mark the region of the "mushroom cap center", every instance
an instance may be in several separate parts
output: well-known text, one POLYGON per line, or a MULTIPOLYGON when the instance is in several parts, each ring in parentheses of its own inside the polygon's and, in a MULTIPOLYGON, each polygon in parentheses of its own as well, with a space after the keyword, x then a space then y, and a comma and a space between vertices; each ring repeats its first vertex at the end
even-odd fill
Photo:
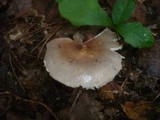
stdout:
POLYGON ((70 61, 74 61, 82 63, 83 62, 87 64, 89 62, 95 61, 98 57, 99 55, 100 57, 104 50, 103 47, 104 49, 102 42, 98 41, 90 42, 89 44, 87 43, 82 43, 75 41, 64 41, 60 43, 59 42, 60 53, 64 58, 69 60, 70 61))

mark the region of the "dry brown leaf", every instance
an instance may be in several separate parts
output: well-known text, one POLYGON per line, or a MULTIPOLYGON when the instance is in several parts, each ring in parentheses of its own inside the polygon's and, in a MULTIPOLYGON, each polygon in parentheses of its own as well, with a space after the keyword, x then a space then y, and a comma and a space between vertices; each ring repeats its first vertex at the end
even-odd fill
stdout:
POLYGON ((147 110, 151 109, 150 104, 151 106, 151 103, 147 101, 141 101, 137 103, 135 107, 135 110, 139 112, 139 113, 143 113, 146 109, 147 110))
POLYGON ((99 96, 100 94, 100 97, 107 99, 115 100, 115 97, 112 91, 102 91, 104 90, 100 91, 99 96))
POLYGON ((115 100, 115 95, 116 93, 120 93, 122 91, 121 88, 116 82, 113 81, 107 84, 101 88, 100 87, 99 93, 98 93, 100 97, 107 99, 115 100))
POLYGON ((134 120, 147 120, 146 116, 145 118, 144 116, 145 112, 151 108, 150 106, 150 102, 145 101, 141 101, 137 103, 136 104, 132 102, 126 102, 125 105, 121 105, 122 108, 125 113, 129 119, 134 120))
POLYGON ((141 4, 137 4, 136 8, 133 15, 133 18, 137 20, 135 21, 138 21, 144 24, 148 23, 147 22, 146 17, 146 13, 144 9, 143 10, 143 5, 141 4))

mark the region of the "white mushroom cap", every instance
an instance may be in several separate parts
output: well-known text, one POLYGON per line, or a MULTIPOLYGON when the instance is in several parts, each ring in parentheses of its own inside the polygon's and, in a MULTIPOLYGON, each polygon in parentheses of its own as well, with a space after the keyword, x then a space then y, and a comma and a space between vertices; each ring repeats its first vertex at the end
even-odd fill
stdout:
POLYGON ((56 80, 66 85, 67 86, 73 87, 77 87, 82 86, 83 88, 90 89, 98 88, 113 80, 116 74, 120 71, 122 67, 121 64, 122 56, 113 50, 116 50, 121 48, 121 46, 115 41, 116 37, 115 34, 108 29, 105 29, 104 31, 95 37, 90 40, 83 43, 78 42, 73 40, 69 38, 61 38, 55 39, 47 43, 47 49, 44 61, 45 65, 46 68, 50 75, 56 80))

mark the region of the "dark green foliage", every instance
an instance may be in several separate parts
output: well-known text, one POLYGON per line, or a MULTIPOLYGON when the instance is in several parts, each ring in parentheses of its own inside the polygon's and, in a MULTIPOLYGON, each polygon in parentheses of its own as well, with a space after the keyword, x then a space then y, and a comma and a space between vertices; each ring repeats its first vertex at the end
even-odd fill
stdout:
POLYGON ((70 21, 73 25, 77 26, 90 25, 105 26, 115 28, 119 34, 123 37, 125 42, 126 42, 134 47, 142 48, 146 47, 150 47, 153 45, 154 39, 154 38, 151 31, 140 23, 136 22, 132 23, 126 23, 129 18, 131 17, 133 12, 134 12, 136 5, 134 1, 135 0, 117 0, 113 8, 112 13, 112 21, 111 19, 107 14, 100 6, 98 3, 98 0, 57 0, 59 7, 60 14, 65 18, 70 21))

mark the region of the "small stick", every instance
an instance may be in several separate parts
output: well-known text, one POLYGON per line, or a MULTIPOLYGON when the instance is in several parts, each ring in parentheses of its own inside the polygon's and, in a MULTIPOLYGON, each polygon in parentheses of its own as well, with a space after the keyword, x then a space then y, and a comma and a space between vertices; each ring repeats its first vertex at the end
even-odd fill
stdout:
POLYGON ((25 90, 22 84, 19 82, 18 77, 15 72, 14 69, 12 62, 11 55, 11 50, 9 48, 9 60, 11 68, 12 71, 15 77, 17 82, 20 86, 22 89, 24 93, 25 91, 25 90))
POLYGON ((77 101, 79 97, 82 92, 83 88, 82 90, 82 87, 79 87, 78 92, 71 107, 68 115, 70 116, 77 101))
POLYGON ((40 55, 41 54, 44 47, 51 38, 52 37, 54 36, 56 32, 60 29, 61 26, 58 26, 54 32, 48 37, 42 46, 39 52, 37 60, 39 59, 40 55))

